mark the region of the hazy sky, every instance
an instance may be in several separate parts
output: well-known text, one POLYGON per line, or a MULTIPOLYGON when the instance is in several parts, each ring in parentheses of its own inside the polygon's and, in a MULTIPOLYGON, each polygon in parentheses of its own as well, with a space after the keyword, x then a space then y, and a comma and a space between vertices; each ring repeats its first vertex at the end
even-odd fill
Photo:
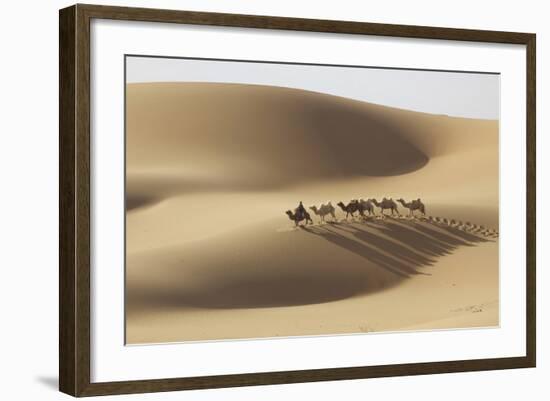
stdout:
POLYGON ((498 74, 403 70, 373 68, 337 67, 313 65, 292 65, 286 64, 199 60, 131 56, 126 58, 127 66, 127 82, 219 82, 256 84, 296 88, 325 93, 400 108, 436 114, 444 114, 461 117, 495 119, 499 119, 500 78, 498 74))

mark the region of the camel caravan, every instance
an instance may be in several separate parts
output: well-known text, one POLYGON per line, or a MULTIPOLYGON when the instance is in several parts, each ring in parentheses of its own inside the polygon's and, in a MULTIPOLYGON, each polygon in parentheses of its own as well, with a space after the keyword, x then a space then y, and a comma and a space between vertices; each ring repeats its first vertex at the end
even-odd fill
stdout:
MULTIPOLYGON (((359 218, 365 220, 374 218, 379 219, 383 219, 387 217, 393 217, 411 219, 418 219, 437 225, 450 227, 493 238, 498 237, 498 230, 488 228, 482 225, 478 225, 453 219, 429 216, 426 216, 426 207, 420 198, 407 202, 402 198, 395 201, 391 198, 383 198, 379 203, 375 198, 365 199, 352 199, 346 204, 341 201, 336 204, 345 215, 344 221, 348 221, 349 216, 353 220, 359 218), (407 215, 403 216, 399 213, 398 206, 398 202, 403 208, 408 209, 407 215), (375 213, 375 208, 379 209, 380 214, 375 213)), ((328 202, 322 204, 309 206, 313 214, 318 216, 321 224, 329 222, 334 223, 338 222, 336 215, 336 209, 329 200, 328 202), (330 217, 330 221, 326 220, 330 217)), ((300 201, 298 207, 294 211, 288 210, 285 212, 291 221, 295 222, 295 227, 299 226, 302 221, 306 224, 314 224, 310 214, 300 201)))

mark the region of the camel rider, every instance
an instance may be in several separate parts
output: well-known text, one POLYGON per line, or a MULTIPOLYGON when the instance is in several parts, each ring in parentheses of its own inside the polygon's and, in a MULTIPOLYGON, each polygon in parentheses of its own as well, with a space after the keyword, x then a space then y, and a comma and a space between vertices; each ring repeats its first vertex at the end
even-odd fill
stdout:
POLYGON ((306 211, 303 205, 302 201, 301 200, 298 206, 295 211, 295 214, 298 216, 305 216, 306 211))

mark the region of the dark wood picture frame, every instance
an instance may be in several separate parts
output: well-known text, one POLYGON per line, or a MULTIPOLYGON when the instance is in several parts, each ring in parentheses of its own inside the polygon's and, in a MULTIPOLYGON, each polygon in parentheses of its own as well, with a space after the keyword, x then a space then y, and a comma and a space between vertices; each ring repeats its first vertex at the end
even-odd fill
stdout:
POLYGON ((271 384, 366 378, 533 367, 536 362, 536 321, 535 220, 536 212, 535 163, 536 77, 536 34, 365 23, 359 22, 320 20, 148 9, 89 5, 79 4, 60 10, 59 19, 60 68, 59 72, 60 180, 59 222, 60 226, 59 249, 60 254, 59 319, 59 391, 75 396, 86 396, 271 384), (527 160, 526 295, 526 356, 516 357, 359 367, 306 370, 147 380, 91 383, 90 378, 90 104, 90 23, 93 18, 120 20, 175 23, 220 26, 370 35, 399 37, 518 44, 526 46, 527 96, 527 117, 526 122, 527 160))

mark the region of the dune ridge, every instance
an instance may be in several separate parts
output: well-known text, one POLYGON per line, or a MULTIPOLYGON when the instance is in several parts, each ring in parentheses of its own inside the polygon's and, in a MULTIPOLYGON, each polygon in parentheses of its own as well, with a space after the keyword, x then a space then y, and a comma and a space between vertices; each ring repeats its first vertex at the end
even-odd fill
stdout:
MULTIPOLYGON (((356 102, 332 96, 291 89, 231 84, 180 83, 176 84, 129 84, 127 88, 127 114, 134 116, 126 122, 133 137, 127 143, 128 179, 130 190, 142 180, 164 168, 178 173, 178 179, 169 183, 172 189, 178 181, 183 191, 194 183, 193 176, 207 174, 210 179, 200 181, 202 188, 221 189, 225 186, 263 189, 286 186, 298 182, 348 177, 397 175, 416 170, 427 164, 428 158, 405 139, 394 125, 363 108, 358 108, 356 102), (133 166, 139 166, 141 174, 135 174, 133 166)), ((157 176, 149 181, 158 182, 157 176)))

